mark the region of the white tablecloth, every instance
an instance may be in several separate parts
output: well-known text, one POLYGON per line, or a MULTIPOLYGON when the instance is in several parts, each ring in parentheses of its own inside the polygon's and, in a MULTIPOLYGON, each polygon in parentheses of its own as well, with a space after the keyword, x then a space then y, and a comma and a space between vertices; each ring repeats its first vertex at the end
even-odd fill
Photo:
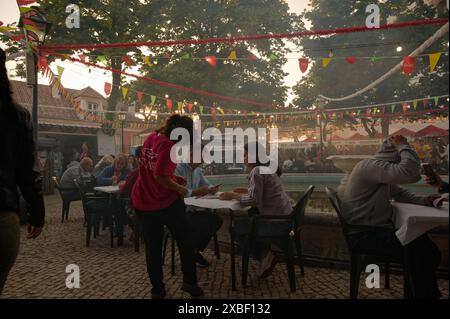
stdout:
POLYGON ((229 209, 235 211, 241 210, 245 210, 245 208, 241 207, 240 203, 236 200, 229 200, 211 199, 191 197, 189 197, 184 199, 186 205, 190 205, 202 208, 215 209, 229 209))
POLYGON ((119 193, 119 186, 115 185, 116 186, 102 186, 94 187, 94 190, 101 192, 107 193, 110 194, 114 194, 119 193))
POLYGON ((448 202, 445 202, 443 206, 439 208, 403 203, 393 203, 394 209, 393 221, 397 229, 396 234, 403 246, 406 245, 423 234, 440 225, 448 225, 449 221, 449 207, 448 202))

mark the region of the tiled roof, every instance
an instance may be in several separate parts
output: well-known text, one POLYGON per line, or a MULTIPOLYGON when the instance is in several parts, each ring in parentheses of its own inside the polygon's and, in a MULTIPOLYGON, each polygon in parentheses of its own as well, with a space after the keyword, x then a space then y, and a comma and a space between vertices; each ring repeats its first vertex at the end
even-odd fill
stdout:
MULTIPOLYGON (((90 124, 97 125, 95 123, 81 119, 71 105, 65 102, 63 98, 57 98, 53 97, 51 87, 46 85, 38 85, 38 115, 40 122, 45 119, 48 122, 55 122, 56 125, 62 121, 69 121, 72 123, 78 123, 85 125, 87 121, 90 124)), ((27 86, 26 82, 12 80, 10 81, 15 101, 19 104, 27 108, 31 113, 32 101, 32 88, 27 86)), ((79 92, 76 90, 68 90, 70 93, 79 92)))

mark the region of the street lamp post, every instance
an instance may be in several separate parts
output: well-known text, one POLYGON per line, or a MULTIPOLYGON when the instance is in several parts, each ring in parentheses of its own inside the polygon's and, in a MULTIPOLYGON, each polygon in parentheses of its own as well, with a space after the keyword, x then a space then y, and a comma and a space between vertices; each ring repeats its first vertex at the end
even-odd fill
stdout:
POLYGON ((324 148, 323 147, 323 127, 322 120, 323 122, 322 114, 322 110, 325 108, 326 102, 325 100, 321 98, 317 98, 314 103, 319 112, 318 122, 320 131, 319 137, 320 135, 320 149, 324 148))
POLYGON ((126 118, 126 114, 124 113, 119 113, 118 116, 118 118, 121 122, 121 153, 124 153, 124 126, 126 118))
POLYGON ((21 14, 18 26, 24 29, 26 39, 37 46, 37 50, 27 49, 27 84, 32 87, 32 108, 33 134, 36 141, 37 141, 38 120, 38 79, 37 72, 38 74, 37 61, 38 60, 37 53, 39 47, 45 43, 45 39, 50 29, 51 25, 46 16, 36 7, 31 7, 31 9, 21 14))

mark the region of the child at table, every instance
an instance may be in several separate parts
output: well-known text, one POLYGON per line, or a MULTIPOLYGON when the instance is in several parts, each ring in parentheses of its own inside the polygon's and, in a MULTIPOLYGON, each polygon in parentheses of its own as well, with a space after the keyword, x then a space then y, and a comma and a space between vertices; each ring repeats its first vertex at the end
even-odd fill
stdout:
MULTIPOLYGON (((249 172, 248 179, 248 188, 238 188, 231 192, 225 192, 220 195, 220 199, 227 200, 235 199, 239 201, 242 207, 251 206, 249 214, 274 215, 287 215, 291 213, 293 209, 289 198, 283 187, 281 179, 281 171, 278 167, 277 173, 268 173, 263 171, 267 165, 261 162, 259 154, 265 154, 265 147, 259 143, 255 142, 256 161, 252 164, 249 160, 249 144, 244 145, 244 161, 249 172)), ((253 245, 252 256, 255 259, 260 261, 260 267, 259 274, 260 278, 265 278, 271 274, 276 264, 275 256, 269 244, 258 242, 253 245)), ((278 234, 284 234, 290 231, 291 227, 290 223, 286 221, 269 221, 265 220, 259 222, 256 226, 256 231, 258 235, 265 236, 275 236, 278 234)), ((239 245, 243 245, 247 239, 250 231, 250 216, 236 220, 235 224, 236 240, 239 245)))

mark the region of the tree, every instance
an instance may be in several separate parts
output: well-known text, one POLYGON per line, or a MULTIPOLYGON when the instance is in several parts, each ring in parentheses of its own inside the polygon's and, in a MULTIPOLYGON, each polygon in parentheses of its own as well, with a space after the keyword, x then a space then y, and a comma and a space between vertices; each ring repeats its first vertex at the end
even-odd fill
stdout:
MULTIPOLYGON (((264 103, 282 106, 286 98, 287 88, 284 84, 284 74, 282 67, 286 61, 284 56, 288 51, 285 40, 265 40, 261 41, 228 43, 216 43, 204 45, 180 46, 151 48, 152 55, 162 57, 170 56, 170 59, 160 58, 157 65, 141 67, 142 72, 153 78, 223 95, 251 99, 264 103), (216 56, 218 60, 215 69, 204 60, 205 56, 216 56), (246 59, 250 52, 262 57, 254 62, 246 59), (231 51, 236 51, 238 59, 232 61, 227 59, 231 51), (270 60, 267 58, 273 53, 280 58, 270 60), (180 58, 187 54, 191 57, 187 59, 180 58)), ((165 5, 164 20, 160 40, 223 37, 272 33, 283 33, 292 32, 303 26, 298 16, 288 13, 288 5, 282 0, 180 0, 176 1, 160 0, 165 5)), ((202 105, 211 106, 216 102, 221 106, 236 108, 252 108, 251 106, 219 101, 215 99, 157 86, 144 82, 135 82, 133 88, 161 97, 168 93, 171 98, 180 101, 186 99, 198 102, 202 105)), ((261 108, 253 106, 253 111, 261 108)))
MULTIPOLYGON (((418 27, 375 31, 371 32, 342 34, 318 38, 302 38, 301 42, 305 56, 318 59, 311 68, 309 73, 293 88, 297 96, 293 103, 301 108, 312 106, 319 93, 331 97, 338 97, 350 94, 362 88, 384 74, 400 61, 403 56, 411 52, 437 30, 437 26, 424 26, 418 27), (371 59, 358 60, 352 66, 343 59, 350 56, 375 57, 371 59), (320 59, 332 55, 332 61, 325 69, 320 59), (401 53, 396 53, 396 48, 399 44, 404 48, 401 53), (397 55, 398 58, 376 59, 397 55)), ((411 77, 399 72, 375 88, 357 97, 341 102, 329 102, 326 108, 337 108, 401 100, 430 95, 440 95, 448 91, 448 59, 442 57, 435 73, 429 74, 427 57, 417 58, 415 71, 411 77)), ((302 17, 309 20, 314 30, 365 25, 366 15, 365 8, 371 1, 310 0, 311 10, 303 13, 302 17)), ((437 16, 436 10, 422 1, 393 0, 380 3, 380 23, 384 24, 393 17, 397 17, 397 22, 433 18, 437 16)), ((447 39, 443 38, 426 51, 429 53, 447 51, 447 39)), ((370 137, 377 133, 372 129, 379 120, 363 119, 361 121, 370 137)), ((346 117, 338 123, 357 124, 355 120, 350 117, 346 117)), ((387 134, 388 121, 383 120, 383 134, 387 134)))
MULTIPOLYGON (((159 2, 153 5, 153 1, 147 0, 81 0, 76 2, 81 11, 80 28, 67 28, 66 23, 66 7, 75 1, 69 0, 39 0, 40 7, 52 23, 51 29, 46 41, 46 45, 86 43, 98 43, 131 42, 157 39, 159 22, 163 8, 159 2)), ((124 70, 121 57, 129 52, 140 54, 141 50, 124 48, 125 49, 91 50, 85 50, 81 52, 65 51, 66 54, 82 53, 89 56, 91 61, 95 60, 97 56, 102 55, 106 56, 106 65, 119 70, 124 70)), ((108 100, 108 110, 115 110, 120 94, 118 87, 122 84, 122 75, 113 72, 112 89, 111 94, 108 100)), ((11 46, 17 50, 17 43, 10 42, 11 46)), ((49 61, 55 59, 49 56, 49 61)), ((136 64, 141 59, 136 59, 136 64)))

